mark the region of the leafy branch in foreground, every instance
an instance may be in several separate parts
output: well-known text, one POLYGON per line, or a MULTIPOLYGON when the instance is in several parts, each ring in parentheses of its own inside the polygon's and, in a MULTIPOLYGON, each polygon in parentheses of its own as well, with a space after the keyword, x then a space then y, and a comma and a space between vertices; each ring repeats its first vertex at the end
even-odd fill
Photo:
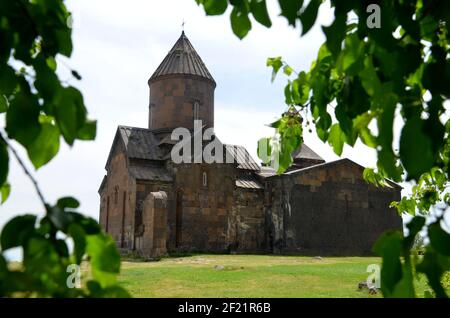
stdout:
MULTIPOLYGON (((413 277, 419 272, 424 272, 436 297, 448 297, 441 281, 450 269, 450 235, 443 227, 444 214, 449 210, 449 194, 450 152, 449 141, 450 129, 449 110, 445 103, 450 95, 449 25, 450 21, 450 2, 445 0, 389 0, 371 1, 344 1, 332 0, 331 5, 334 10, 334 20, 330 25, 321 27, 327 40, 321 47, 309 70, 296 72, 280 57, 269 58, 266 63, 272 70, 272 82, 281 69, 288 78, 284 93, 289 114, 295 114, 296 118, 312 118, 312 120, 288 120, 284 112, 279 122, 284 125, 272 125, 276 130, 276 138, 260 140, 259 145, 268 149, 271 157, 280 157, 277 172, 282 173, 291 163, 292 145, 301 145, 303 126, 314 125, 318 137, 329 144, 337 155, 341 155, 345 144, 353 147, 358 140, 377 151, 377 167, 364 171, 365 180, 380 186, 386 186, 386 179, 415 182, 412 195, 392 204, 402 213, 409 213, 415 216, 408 225, 409 233, 405 238, 401 232, 387 233, 374 245, 374 251, 383 257, 382 276, 382 290, 385 297, 416 297, 413 277), (413 239, 421 231, 426 232, 430 242, 426 248, 425 255, 414 262, 410 257, 413 239), (423 216, 437 210, 441 204, 440 213, 437 221, 427 225, 423 216), (401 128, 399 145, 394 145, 394 119, 401 128)), ((252 28, 251 16, 260 24, 271 28, 271 21, 265 0, 196 0, 197 4, 202 5, 207 15, 223 15, 228 6, 232 7, 230 18, 232 30, 242 40, 252 28)), ((293 29, 301 25, 301 35, 307 34, 316 22, 319 9, 325 3, 320 0, 278 0, 281 15, 293 29)))
MULTIPOLYGON (((35 215, 28 214, 15 217, 5 225, 0 234, 0 296, 77 297, 129 296, 127 292, 116 284, 116 278, 120 268, 120 258, 113 239, 104 233, 96 221, 75 211, 79 205, 78 201, 71 197, 60 198, 54 206, 47 203, 36 181, 14 148, 11 141, 15 141, 24 147, 33 166, 37 169, 48 163, 59 151, 61 136, 70 147, 77 140, 94 140, 96 133, 96 122, 88 118, 81 91, 60 81, 56 72, 60 55, 70 57, 72 50, 71 30, 69 23, 71 16, 62 0, 41 1, 17 0, 13 1, 0 1, 0 112, 6 120, 6 126, 0 137, 0 190, 2 204, 8 198, 12 185, 8 182, 9 154, 13 155, 33 183, 45 211, 45 216, 40 219, 35 215), (80 288, 72 288, 70 268, 76 268, 84 261, 91 266, 91 279, 80 288), (23 260, 19 267, 6 261, 5 252, 12 248, 22 248, 23 260)), ((74 70, 70 69, 72 76, 79 80, 81 76, 74 70)))

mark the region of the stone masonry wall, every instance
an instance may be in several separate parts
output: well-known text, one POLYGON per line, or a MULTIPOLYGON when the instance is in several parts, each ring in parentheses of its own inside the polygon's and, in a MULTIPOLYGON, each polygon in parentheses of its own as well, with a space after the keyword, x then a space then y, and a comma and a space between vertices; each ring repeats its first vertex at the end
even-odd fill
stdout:
POLYGON ((135 194, 136 184, 134 178, 129 176, 127 166, 127 160, 121 143, 117 143, 113 152, 112 158, 107 169, 107 179, 101 193, 100 222, 103 229, 113 237, 118 247, 125 249, 132 249, 134 242, 134 224, 135 194))
POLYGON ((227 236, 228 220, 228 213, 232 210, 234 198, 233 193, 235 186, 235 170, 232 164, 177 164, 172 167, 176 177, 175 184, 175 222, 172 226, 175 230, 175 249, 181 251, 210 251, 221 252, 226 251, 229 247, 230 241, 227 236), (206 173, 206 186, 203 182, 203 174, 206 173))
POLYGON ((144 202, 142 218, 143 220, 142 224, 143 226, 142 235, 136 238, 136 248, 139 253, 146 258, 151 258, 163 256, 167 253, 167 194, 162 191, 158 192, 153 192, 148 195, 144 202))
POLYGON ((230 243, 230 251, 235 252, 251 252, 249 253, 261 252, 265 250, 265 220, 263 198, 264 200, 264 191, 261 189, 252 189, 236 188, 235 193, 234 205, 229 217, 228 232, 228 236, 230 243))
POLYGON ((207 127, 214 127, 214 86, 212 82, 194 76, 184 75, 179 75, 172 77, 165 77, 150 83, 150 100, 149 129, 155 129, 183 127, 193 129, 194 104, 197 100, 199 104, 199 117, 207 127))
POLYGON ((140 240, 140 238, 144 233, 145 226, 144 221, 145 221, 143 216, 145 201, 146 199, 151 193, 163 191, 166 193, 167 199, 167 221, 166 228, 167 242, 168 248, 174 247, 174 235, 173 230, 171 226, 174 221, 174 206, 173 187, 171 183, 167 183, 156 181, 150 181, 138 180, 136 188, 136 210, 135 214, 136 224, 135 228, 136 234, 136 241, 140 240))
POLYGON ((267 229, 267 241, 272 250, 279 253, 294 253, 324 255, 370 255, 373 244, 380 234, 389 229, 402 229, 402 221, 394 209, 389 208, 389 202, 400 199, 400 188, 377 188, 366 183, 362 178, 362 167, 348 160, 342 160, 332 164, 324 165, 297 173, 293 173, 268 181, 268 198, 270 204, 266 210, 269 225, 267 229))

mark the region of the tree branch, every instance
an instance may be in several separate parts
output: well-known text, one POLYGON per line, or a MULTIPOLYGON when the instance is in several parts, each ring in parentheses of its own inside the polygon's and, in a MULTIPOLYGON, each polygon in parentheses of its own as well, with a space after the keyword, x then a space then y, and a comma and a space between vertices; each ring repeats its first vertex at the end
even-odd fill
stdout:
POLYGON ((45 210, 47 209, 47 205, 46 201, 38 184, 36 180, 26 166, 22 160, 17 152, 11 144, 6 137, 4 137, 2 132, 0 132, 0 141, 3 141, 11 151, 18 162, 19 164, 22 168, 25 174, 26 174, 33 184, 42 204, 43 204, 45 210))

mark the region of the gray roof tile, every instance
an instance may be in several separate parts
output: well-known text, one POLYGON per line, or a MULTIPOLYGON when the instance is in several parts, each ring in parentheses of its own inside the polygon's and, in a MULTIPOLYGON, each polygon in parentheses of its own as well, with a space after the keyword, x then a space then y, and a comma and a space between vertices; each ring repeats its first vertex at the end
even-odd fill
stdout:
POLYGON ((215 81, 202 60, 183 31, 180 37, 164 59, 150 78, 149 82, 159 77, 166 75, 179 74, 196 75, 207 79, 211 81, 215 84, 215 81))
POLYGON ((143 180, 162 181, 169 182, 173 180, 171 176, 166 168, 162 166, 130 166, 129 170, 133 177, 139 180, 143 180))
POLYGON ((257 164, 248 152, 243 146, 233 145, 226 144, 225 147, 227 152, 233 157, 234 161, 238 164, 238 168, 241 169, 248 170, 259 171, 260 169, 259 165, 257 164))
POLYGON ((321 160, 325 160, 321 157, 311 149, 305 144, 303 143, 298 150, 296 150, 293 154, 293 158, 296 159, 308 159, 321 160))
POLYGON ((264 189, 264 188, 261 183, 260 183, 254 178, 247 176, 243 177, 239 177, 236 181, 236 186, 240 188, 253 189, 264 189))
POLYGON ((129 158, 139 159, 156 160, 162 160, 162 150, 158 147, 159 143, 159 139, 148 129, 132 127, 124 126, 119 126, 118 128, 124 142, 127 154, 129 158))

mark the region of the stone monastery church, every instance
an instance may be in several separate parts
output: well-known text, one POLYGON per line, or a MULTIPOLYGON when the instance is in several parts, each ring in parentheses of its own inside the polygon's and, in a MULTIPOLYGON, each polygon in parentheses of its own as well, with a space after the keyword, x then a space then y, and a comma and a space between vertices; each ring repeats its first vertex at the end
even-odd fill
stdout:
POLYGON ((362 177, 363 167, 348 159, 327 162, 304 144, 294 155, 294 165, 286 172, 278 176, 270 167, 261 166, 252 159, 243 146, 223 145, 224 153, 234 159, 225 163, 175 163, 171 158, 171 150, 178 141, 172 140, 171 133, 176 127, 184 127, 192 131, 194 127, 194 120, 201 120, 205 128, 214 128, 214 92, 216 83, 184 32, 148 81, 150 92, 148 128, 118 126, 105 167, 106 173, 100 186, 100 222, 105 231, 109 233, 123 252, 135 251, 147 259, 173 252, 276 253, 314 255, 371 255, 372 245, 381 233, 389 229, 402 229, 402 220, 389 205, 391 201, 399 200, 401 187, 389 181, 390 187, 378 188, 365 182, 362 177))

